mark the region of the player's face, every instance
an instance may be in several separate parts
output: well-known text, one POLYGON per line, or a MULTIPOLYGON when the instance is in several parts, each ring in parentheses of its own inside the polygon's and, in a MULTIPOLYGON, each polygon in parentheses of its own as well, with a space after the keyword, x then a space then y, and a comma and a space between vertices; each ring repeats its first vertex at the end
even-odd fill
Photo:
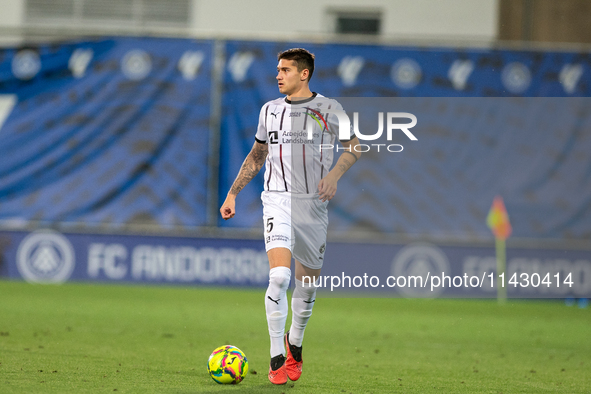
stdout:
POLYGON ((280 93, 285 94, 289 96, 294 93, 300 90, 306 79, 304 78, 303 74, 305 70, 298 72, 297 67, 297 63, 293 60, 280 59, 277 68, 278 73, 276 78, 278 82, 278 86, 280 93))

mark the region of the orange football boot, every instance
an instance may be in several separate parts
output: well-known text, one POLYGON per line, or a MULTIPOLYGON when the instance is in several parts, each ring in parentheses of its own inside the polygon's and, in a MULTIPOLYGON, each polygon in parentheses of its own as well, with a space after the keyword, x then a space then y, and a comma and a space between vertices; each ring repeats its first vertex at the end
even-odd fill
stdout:
POLYGON ((270 363, 269 374, 268 376, 271 383, 278 385, 282 385, 287 383, 287 374, 286 367, 285 358, 282 354, 272 358, 270 363))
POLYGON ((285 345, 287 353, 287 356, 285 364, 286 365, 287 375, 291 381, 297 381, 300 377, 302 373, 302 347, 298 347, 289 343, 289 330, 285 335, 285 345))

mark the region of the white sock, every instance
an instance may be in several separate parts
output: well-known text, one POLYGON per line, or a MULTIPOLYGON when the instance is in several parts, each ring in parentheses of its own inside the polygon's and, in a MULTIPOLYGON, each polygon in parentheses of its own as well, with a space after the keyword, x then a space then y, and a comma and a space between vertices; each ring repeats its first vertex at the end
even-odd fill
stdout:
POLYGON ((296 284, 291 303, 292 313, 292 321, 289 334, 289 340, 290 344, 301 347, 303 342, 304 332, 309 319, 312 315, 312 311, 315 301, 316 291, 316 287, 314 284, 310 285, 307 281, 305 285, 300 281, 296 279, 294 284, 296 284))
POLYGON ((291 278, 291 271, 288 267, 279 266, 271 269, 269 273, 269 285, 265 295, 265 306, 271 345, 270 353, 272 357, 285 353, 285 348, 283 339, 288 311, 287 295, 286 294, 291 278))

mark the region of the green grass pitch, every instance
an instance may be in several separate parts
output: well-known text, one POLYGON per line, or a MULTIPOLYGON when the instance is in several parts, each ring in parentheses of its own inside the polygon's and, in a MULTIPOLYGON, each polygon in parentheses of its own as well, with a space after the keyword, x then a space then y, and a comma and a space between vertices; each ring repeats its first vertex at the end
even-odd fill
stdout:
POLYGON ((184 287, 78 284, 55 286, 32 285, 20 282, 0 281, 0 393, 82 393, 86 392, 159 393, 526 393, 591 393, 591 310, 565 306, 562 302, 540 301, 511 301, 501 306, 491 300, 444 300, 335 298, 319 299, 308 327, 304 344, 304 373, 299 381, 276 387, 267 382, 269 347, 263 301, 264 290, 184 287), (219 386, 207 375, 207 359, 213 348, 230 343, 243 350, 249 359, 249 375, 237 386, 219 386))

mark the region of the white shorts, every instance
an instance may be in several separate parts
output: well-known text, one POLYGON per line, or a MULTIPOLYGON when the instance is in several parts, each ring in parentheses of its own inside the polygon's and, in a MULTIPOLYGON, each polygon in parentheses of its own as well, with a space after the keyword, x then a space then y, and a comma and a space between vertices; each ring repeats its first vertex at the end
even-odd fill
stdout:
POLYGON ((279 247, 287 248, 292 252, 292 256, 306 267, 319 270, 322 266, 325 252, 328 222, 328 212, 327 208, 328 202, 322 202, 317 195, 301 195, 282 192, 267 192, 262 192, 264 230, 266 251, 279 247))

